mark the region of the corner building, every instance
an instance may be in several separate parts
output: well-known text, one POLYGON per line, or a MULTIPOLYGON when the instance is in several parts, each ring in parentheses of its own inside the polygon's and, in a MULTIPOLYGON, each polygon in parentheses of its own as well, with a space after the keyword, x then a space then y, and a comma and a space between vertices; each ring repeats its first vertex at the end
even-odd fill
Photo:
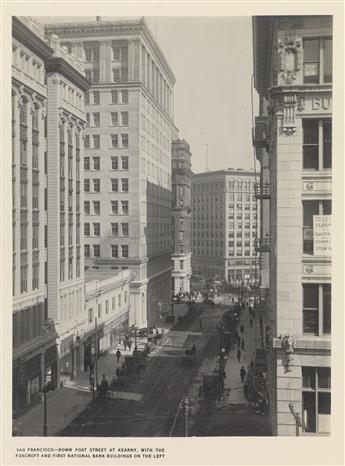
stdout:
POLYGON ((140 327, 157 323, 161 313, 168 310, 170 303, 171 259, 171 139, 173 120, 173 89, 175 78, 167 62, 143 20, 108 21, 48 25, 45 31, 57 33, 63 40, 63 45, 84 61, 86 73, 92 84, 86 99, 87 125, 85 141, 84 172, 84 222, 85 244, 84 251, 86 268, 131 269, 135 272, 135 279, 131 282, 129 323, 140 327))
POLYGON ((191 241, 192 214, 191 211, 191 180, 192 176, 191 165, 191 154, 189 144, 184 140, 178 139, 174 139, 172 143, 172 176, 173 198, 172 204, 173 254, 172 259, 173 263, 172 280, 172 290, 174 294, 190 292, 190 280, 192 272, 191 265, 192 246, 191 241))
POLYGON ((261 183, 269 182, 269 193, 262 184, 259 191, 263 208, 265 229, 269 233, 267 245, 270 259, 261 261, 262 273, 269 276, 269 297, 262 315, 265 321, 268 376, 273 432, 279 436, 296 436, 296 426, 289 404, 300 417, 302 424, 300 435, 330 435, 331 417, 331 242, 332 186, 332 16, 288 16, 283 17, 257 17, 253 18, 254 64, 255 87, 260 97, 260 109, 253 140, 258 160, 261 164, 261 183))
POLYGON ((192 175, 192 242, 193 246, 192 267, 195 274, 202 275, 207 279, 227 280, 231 283, 252 283, 256 280, 255 251, 257 231, 257 207, 254 192, 255 174, 253 170, 235 169, 212 171, 192 175))
POLYGON ((78 328, 84 320, 83 281, 84 274, 80 230, 81 219, 79 179, 80 175, 79 165, 84 115, 84 92, 89 85, 84 76, 82 64, 60 47, 56 35, 45 41, 43 29, 36 22, 24 17, 13 17, 12 28, 12 202, 13 221, 12 228, 13 252, 12 277, 13 295, 13 406, 14 416, 20 415, 39 401, 43 382, 50 381, 55 389, 58 385, 60 375, 65 369, 72 377, 82 360, 75 345, 78 328))

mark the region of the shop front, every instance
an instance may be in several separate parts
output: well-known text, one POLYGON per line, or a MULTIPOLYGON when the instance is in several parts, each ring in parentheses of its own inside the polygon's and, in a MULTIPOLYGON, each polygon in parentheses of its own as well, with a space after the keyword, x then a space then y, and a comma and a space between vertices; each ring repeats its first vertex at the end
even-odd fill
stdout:
POLYGON ((13 368, 12 376, 13 378, 12 384, 13 390, 13 413, 15 418, 25 412, 40 401, 40 389, 42 381, 41 366, 41 354, 38 354, 27 361, 21 362, 19 361, 13 368))

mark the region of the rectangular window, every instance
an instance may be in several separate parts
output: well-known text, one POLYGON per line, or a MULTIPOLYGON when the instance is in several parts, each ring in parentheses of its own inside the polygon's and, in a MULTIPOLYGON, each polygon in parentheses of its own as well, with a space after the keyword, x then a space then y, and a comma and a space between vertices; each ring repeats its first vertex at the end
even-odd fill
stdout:
POLYGON ((112 112, 111 115, 111 126, 117 126, 115 127, 119 126, 118 113, 119 112, 112 112))
POLYGON ((111 201, 111 212, 113 215, 117 215, 119 214, 118 209, 118 201, 111 201))
POLYGON ((128 170, 129 166, 128 163, 128 156, 124 156, 122 157, 121 158, 122 170, 128 170))
POLYGON ((93 215, 100 215, 100 201, 98 200, 94 201, 92 201, 93 207, 93 215))
POLYGON ((95 105, 99 105, 100 103, 100 95, 99 91, 93 91, 92 94, 93 99, 92 104, 95 105))
POLYGON ((100 147, 100 135, 94 135, 92 136, 93 140, 93 148, 95 149, 99 149, 100 147))
POLYGON ((128 134, 121 134, 122 146, 122 148, 128 148, 129 144, 128 134))
POLYGON ((332 211, 332 206, 331 201, 303 201, 303 253, 313 255, 314 253, 314 237, 313 224, 315 215, 331 215, 332 211))
POLYGON ((128 112, 121 112, 121 125, 123 126, 127 126, 129 125, 129 121, 128 112))
POLYGON ((98 318, 101 318, 102 314, 102 303, 99 303, 98 306, 98 318))
POLYGON ((90 236, 90 224, 88 223, 84 223, 84 235, 86 236, 90 236))
POLYGON ((90 158, 88 157, 84 157, 84 170, 90 170, 90 158))
POLYGON ((100 223, 93 223, 93 232, 94 236, 100 236, 100 223))
POLYGON ((94 170, 100 170, 100 157, 93 157, 93 166, 94 170))
POLYGON ((86 244, 84 246, 84 256, 88 258, 90 257, 90 245, 86 244))
POLYGON ((318 120, 314 119, 314 120, 303 119, 303 169, 310 169, 319 170, 319 124, 318 120))
POLYGON ((303 333, 309 333, 314 335, 318 335, 319 301, 318 284, 304 284, 303 287, 303 333))
POLYGON ((111 157, 111 169, 114 170, 118 170, 118 157, 111 157))
POLYGON ((128 91, 126 90, 122 90, 121 95, 121 103, 124 104, 128 104, 128 91))
POLYGON ((86 178, 84 178, 84 192, 89 193, 90 191, 90 180, 86 178))
POLYGON ((93 308, 89 308, 91 309, 88 309, 88 321, 89 323, 93 323, 93 308))
POLYGON ((90 137, 89 135, 85 135, 84 140, 84 148, 86 149, 90 149, 90 137))
POLYGON ((118 237, 119 233, 118 223, 111 223, 111 228, 112 236, 114 237, 118 237))
POLYGON ((118 148, 119 146, 119 139, 117 134, 113 134, 112 136, 111 134, 111 147, 114 148, 118 148))
POLYGON ((100 192, 100 179, 93 179, 93 191, 96 192, 100 192))
POLYGON ((111 257, 116 258, 118 257, 118 245, 111 245, 111 257))
POLYGON ((98 112, 96 113, 92 113, 92 127, 98 127, 99 129, 100 125, 100 113, 98 112))
POLYGON ((86 215, 90 215, 90 201, 84 201, 84 214, 86 215))
POLYGON ((111 179, 111 188, 112 192, 118 192, 118 179, 114 178, 116 179, 112 178, 114 179, 111 179))
POLYGON ((330 417, 331 413, 331 368, 327 367, 316 367, 302 366, 302 415, 305 432, 314 433, 330 433, 331 421, 330 417))
POLYGON ((93 245, 93 255, 95 258, 100 257, 100 245, 93 245))
POLYGON ((123 215, 128 215, 129 213, 129 205, 128 201, 121 201, 122 216, 123 215))
POLYGON ((303 40, 303 67, 304 83, 308 84, 332 83, 332 39, 330 38, 317 39, 313 38, 303 40))
POLYGON ((129 224, 127 223, 121 223, 121 235, 124 237, 128 237, 129 233, 129 224))
POLYGON ((108 299, 105 303, 105 313, 108 314, 109 312, 109 303, 108 299))
POLYGON ((122 178, 121 180, 122 192, 127 192, 129 191, 129 187, 128 185, 129 181, 128 178, 122 178))
POLYGON ((330 119, 326 119, 324 120, 323 121, 323 168, 328 169, 332 168, 332 120, 330 119))
POLYGON ((122 255, 123 258, 128 258, 128 245, 121 245, 122 255))
POLYGON ((111 92, 111 103, 114 104, 118 104, 118 91, 116 90, 112 91, 111 92))

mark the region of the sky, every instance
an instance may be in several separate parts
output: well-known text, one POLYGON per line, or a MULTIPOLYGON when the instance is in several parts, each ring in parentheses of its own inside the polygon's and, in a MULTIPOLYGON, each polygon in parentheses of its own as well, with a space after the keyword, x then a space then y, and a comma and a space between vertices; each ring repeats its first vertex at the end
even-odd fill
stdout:
MULTIPOLYGON (((197 173, 209 170, 232 168, 253 168, 253 151, 251 141, 252 114, 251 107, 251 79, 253 68, 251 17, 232 17, 150 17, 146 19, 152 33, 158 43, 175 75, 176 81, 174 92, 175 124, 179 130, 180 138, 184 139, 190 144, 192 155, 192 171, 197 173)), ((35 17, 41 23, 48 22, 76 21, 75 17, 55 17, 35 17)), ((102 16, 102 20, 119 18, 102 16)), ((256 95, 254 95, 254 107, 256 108, 256 95)), ((83 21, 90 19, 83 16, 83 21)))

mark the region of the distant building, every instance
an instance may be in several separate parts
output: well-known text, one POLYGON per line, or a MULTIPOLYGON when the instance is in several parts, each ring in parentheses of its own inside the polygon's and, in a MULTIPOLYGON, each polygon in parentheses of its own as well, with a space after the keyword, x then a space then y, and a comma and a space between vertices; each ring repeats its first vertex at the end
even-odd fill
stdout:
POLYGON ((84 320, 84 272, 80 229, 82 221, 80 182, 81 178, 80 161, 82 157, 82 131, 85 124, 84 103, 84 92, 88 87, 82 64, 59 46, 58 38, 52 35, 47 42, 39 25, 27 18, 12 17, 12 155, 13 269, 12 281, 13 289, 13 405, 14 415, 19 415, 40 399, 40 391, 44 382, 49 380, 56 388, 61 373, 67 372, 72 376, 81 365, 76 342, 79 330, 84 320))
POLYGON ((253 19, 254 61, 254 83, 260 98, 260 107, 253 139, 257 157, 261 165, 261 177, 256 196, 261 200, 262 226, 259 239, 262 286, 269 287, 268 301, 256 311, 262 323, 262 346, 267 349, 268 381, 273 434, 280 436, 296 436, 296 421, 289 408, 290 403, 304 425, 299 435, 325 435, 331 432, 331 307, 332 296, 331 277, 332 167, 332 16, 284 16, 278 17, 260 16, 253 19))
POLYGON ((104 268, 118 270, 129 268, 135 271, 136 276, 131 285, 131 308, 130 323, 139 326, 151 326, 158 322, 161 313, 169 309, 171 292, 171 134, 173 122, 173 90, 175 78, 166 60, 143 19, 59 24, 45 26, 47 34, 56 33, 63 39, 63 44, 84 62, 87 77, 92 83, 90 91, 86 96, 87 127, 84 144, 86 153, 83 162, 85 173, 83 188, 85 197, 84 202, 85 264, 87 268, 104 268))
POLYGON ((257 231, 257 207, 254 192, 254 184, 255 174, 253 170, 229 169, 227 170, 211 171, 193 175, 192 180, 192 242, 193 248, 192 263, 193 273, 202 275, 207 279, 227 280, 231 283, 242 284, 254 283, 256 279, 256 270, 255 251, 257 231))
POLYGON ((98 270, 90 270, 85 273, 85 313, 87 316, 87 321, 83 328, 82 343, 83 341, 84 368, 85 372, 89 369, 90 363, 94 363, 96 353, 100 355, 112 348, 116 348, 128 333, 129 323, 130 302, 129 297, 129 289, 130 283, 133 278, 130 270, 126 270, 115 272, 112 270, 108 271, 98 270))
POLYGON ((172 144, 172 176, 173 202, 172 206, 173 250, 173 254, 172 259, 173 263, 172 280, 172 289, 175 294, 180 293, 190 292, 190 280, 192 271, 191 266, 191 255, 192 251, 191 236, 192 217, 191 210, 191 179, 192 175, 191 166, 191 154, 189 145, 185 140, 175 139, 172 144))

